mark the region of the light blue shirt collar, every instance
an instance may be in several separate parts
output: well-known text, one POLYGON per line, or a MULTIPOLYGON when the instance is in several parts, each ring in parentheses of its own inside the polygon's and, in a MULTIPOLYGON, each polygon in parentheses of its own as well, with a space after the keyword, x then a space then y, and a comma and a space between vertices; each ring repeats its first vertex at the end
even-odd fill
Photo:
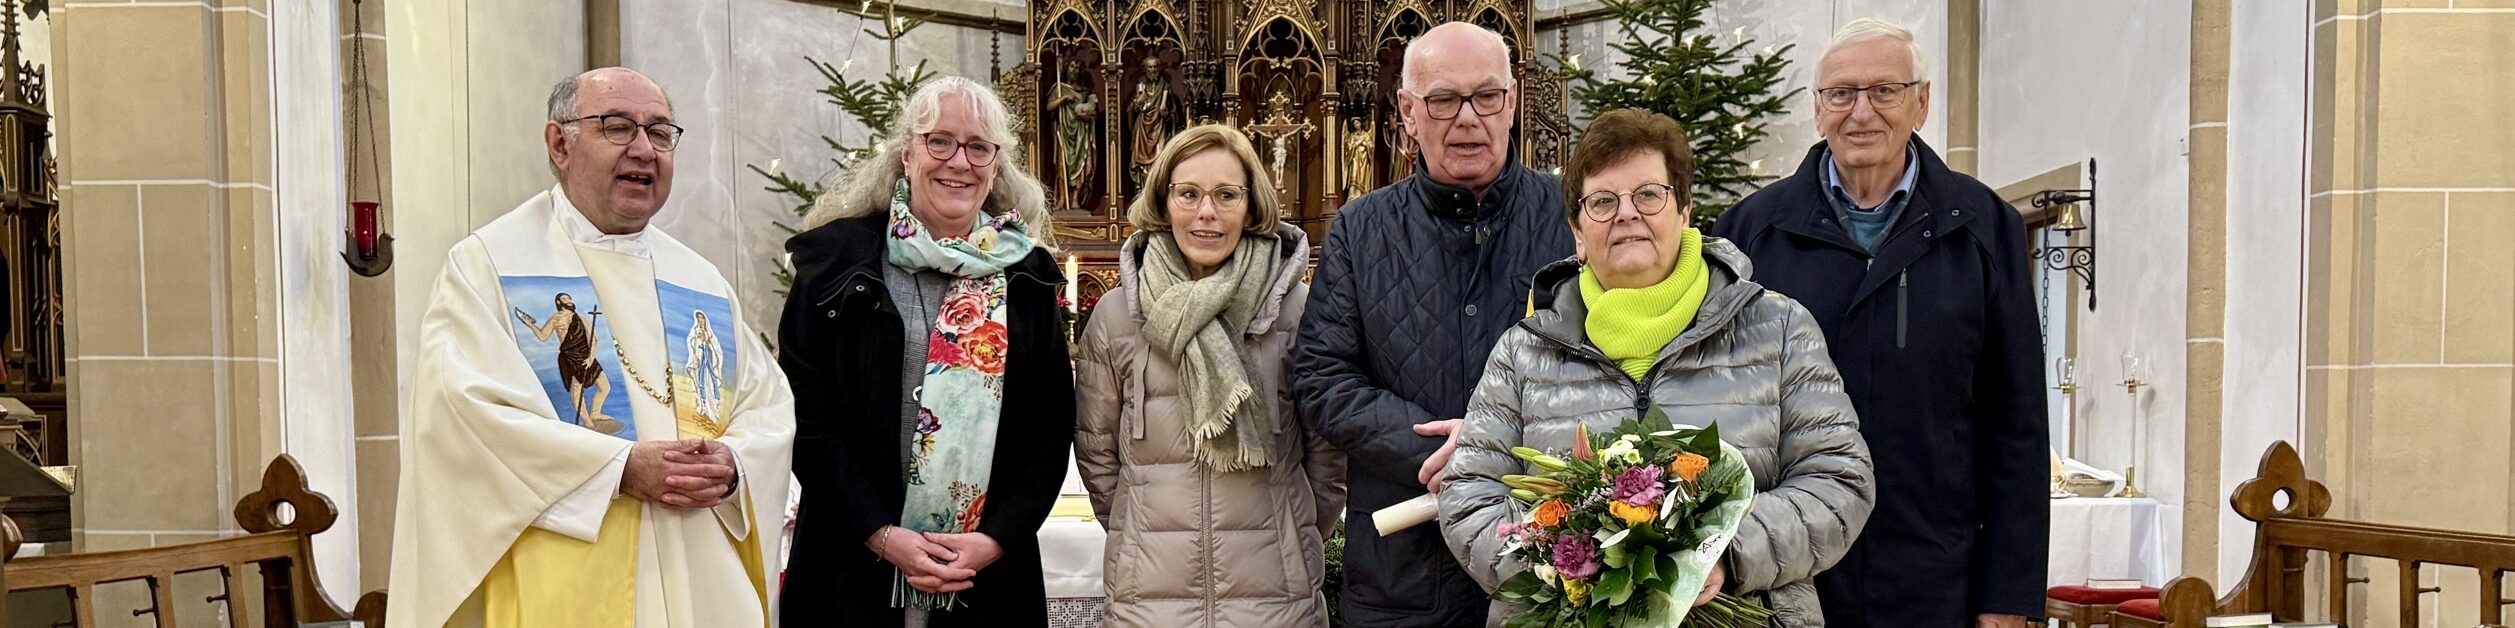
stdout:
POLYGON ((1895 190, 1886 201, 1873 208, 1859 208, 1856 202, 1842 186, 1837 166, 1830 148, 1824 152, 1826 182, 1831 200, 1836 201, 1838 208, 1851 211, 1873 212, 1900 206, 1901 202, 1909 197, 1917 182, 1918 166, 1917 149, 1907 142, 1907 167, 1895 190))

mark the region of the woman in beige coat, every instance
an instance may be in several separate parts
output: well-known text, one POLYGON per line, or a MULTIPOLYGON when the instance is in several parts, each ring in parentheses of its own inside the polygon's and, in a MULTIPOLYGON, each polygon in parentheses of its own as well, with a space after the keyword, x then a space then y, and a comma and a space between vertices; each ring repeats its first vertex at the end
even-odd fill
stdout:
POLYGON ((1281 221, 1277 196, 1246 136, 1225 125, 1205 125, 1186 130, 1168 142, 1149 169, 1147 185, 1129 209, 1129 220, 1140 231, 1120 249, 1121 284, 1101 301, 1078 340, 1076 382, 1080 402, 1075 452, 1095 510, 1109 532, 1105 560, 1106 624, 1113 627, 1325 627, 1322 542, 1343 509, 1343 456, 1308 431, 1295 414, 1284 376, 1308 287, 1301 281, 1310 255, 1303 231, 1281 221))

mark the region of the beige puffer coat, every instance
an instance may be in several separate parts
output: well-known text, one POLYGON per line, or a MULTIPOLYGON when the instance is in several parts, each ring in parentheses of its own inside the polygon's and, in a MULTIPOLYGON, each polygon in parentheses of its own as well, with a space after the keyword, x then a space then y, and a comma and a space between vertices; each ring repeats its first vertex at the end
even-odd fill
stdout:
POLYGON ((1105 562, 1106 624, 1113 627, 1324 627, 1327 613, 1322 595, 1323 540, 1343 510, 1344 456, 1308 431, 1297 415, 1287 386, 1288 356, 1308 293, 1302 278, 1310 254, 1303 232, 1289 224, 1278 224, 1286 263, 1248 331, 1256 390, 1274 410, 1275 459, 1268 467, 1220 474, 1194 462, 1173 362, 1145 347, 1136 295, 1138 258, 1147 251, 1148 237, 1139 233, 1120 249, 1122 284, 1102 299, 1078 340, 1076 382, 1079 400, 1075 453, 1094 508, 1108 532, 1105 562))

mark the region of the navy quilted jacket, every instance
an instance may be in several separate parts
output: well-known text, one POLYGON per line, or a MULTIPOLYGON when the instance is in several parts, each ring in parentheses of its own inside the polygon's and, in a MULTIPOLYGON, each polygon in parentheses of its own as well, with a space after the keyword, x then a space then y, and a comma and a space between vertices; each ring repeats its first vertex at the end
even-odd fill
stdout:
POLYGON ((1414 434, 1413 424, 1461 417, 1496 340, 1525 315, 1534 275, 1548 263, 1571 255, 1575 248, 1557 178, 1512 163, 1480 200, 1464 189, 1435 182, 1423 173, 1365 195, 1342 208, 1326 239, 1294 353, 1294 390, 1301 412, 1319 434, 1347 452, 1349 497, 1341 611, 1349 626, 1483 626, 1487 595, 1452 558, 1436 526, 1424 525, 1382 538, 1370 524, 1369 513, 1428 492, 1416 478, 1420 465, 1444 440, 1414 434))

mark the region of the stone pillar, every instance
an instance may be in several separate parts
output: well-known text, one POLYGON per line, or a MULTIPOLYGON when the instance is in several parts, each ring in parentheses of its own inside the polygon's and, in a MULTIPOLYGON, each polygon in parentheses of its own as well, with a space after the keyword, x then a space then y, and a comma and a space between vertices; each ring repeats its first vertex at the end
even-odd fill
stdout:
MULTIPOLYGON (((2232 0, 2194 0, 2192 4, 2189 126, 2186 132, 2189 194, 2184 347, 2186 363, 2182 509, 2181 573, 2216 575, 2218 520, 2226 497, 2219 489, 2221 423, 2223 415, 2227 246, 2227 139, 2232 0)), ((2154 483, 2168 478, 2141 478, 2154 483)))
MULTIPOLYGON (((2506 506, 2515 495, 2515 466, 2505 454, 2515 443, 2515 289, 2515 151, 2515 121, 2504 116, 2508 95, 2515 95, 2515 60, 2503 45, 2515 36, 2515 16, 2502 1, 2415 2, 2360 0, 2321 0, 2315 3, 2308 171, 2309 262, 2307 290, 2306 455, 2310 472, 2333 488, 2339 517, 2497 533, 2507 532, 2515 517, 2506 506)), ((2467 571, 2449 578, 2432 572, 2424 580, 2444 592, 2428 599, 2430 626, 2473 625, 2480 595, 2467 571)), ((2362 616, 2340 619, 2354 625, 2396 615, 2395 569, 2361 563, 2352 572, 2374 580, 2352 590, 2362 616)))
MULTIPOLYGON (((201 541, 237 534, 230 508, 274 456, 289 452, 306 465, 314 489, 345 501, 355 500, 345 399, 349 392, 341 340, 344 267, 333 257, 343 216, 338 150, 337 29, 329 9, 248 1, 57 5, 53 26, 65 219, 64 237, 74 461, 82 467, 82 488, 75 502, 74 543, 83 552, 201 541)), ((358 586, 357 517, 350 511, 315 545, 326 588, 341 597, 358 586)))

